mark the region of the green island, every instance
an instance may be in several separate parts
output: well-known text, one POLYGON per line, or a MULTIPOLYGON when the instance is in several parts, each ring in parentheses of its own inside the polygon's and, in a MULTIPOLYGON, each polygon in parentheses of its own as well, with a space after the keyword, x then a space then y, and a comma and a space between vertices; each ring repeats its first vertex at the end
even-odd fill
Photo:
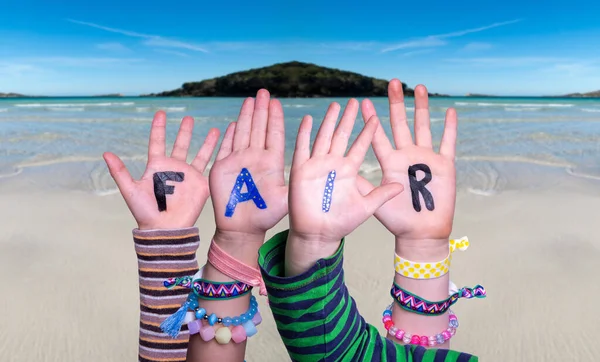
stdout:
MULTIPOLYGON (((272 96, 280 98, 341 97, 382 97, 387 96, 387 90, 388 80, 373 78, 356 73, 337 69, 319 66, 314 64, 292 61, 293 62, 280 63, 265 67, 241 71, 218 77, 195 82, 186 82, 178 89, 142 96, 159 97, 247 97, 254 96, 259 89, 264 88, 268 89, 272 96)), ((403 83, 404 94, 409 97, 414 96, 414 90, 403 83)), ((434 93, 429 96, 441 97, 446 95, 434 93)))

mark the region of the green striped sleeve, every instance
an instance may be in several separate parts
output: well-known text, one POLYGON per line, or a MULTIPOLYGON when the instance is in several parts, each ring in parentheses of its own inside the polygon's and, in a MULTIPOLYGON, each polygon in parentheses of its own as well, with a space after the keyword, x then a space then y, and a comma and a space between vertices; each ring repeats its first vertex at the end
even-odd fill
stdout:
POLYGON ((259 249, 259 263, 268 292, 269 304, 280 335, 292 360, 297 361, 373 361, 428 362, 475 362, 478 358, 464 353, 445 350, 429 350, 419 346, 404 346, 393 342, 379 335, 377 329, 364 321, 357 309, 356 304, 349 294, 344 282, 343 267, 343 240, 338 250, 328 258, 318 260, 306 273, 292 277, 286 277, 284 271, 285 249, 287 238, 287 231, 275 235, 259 249))

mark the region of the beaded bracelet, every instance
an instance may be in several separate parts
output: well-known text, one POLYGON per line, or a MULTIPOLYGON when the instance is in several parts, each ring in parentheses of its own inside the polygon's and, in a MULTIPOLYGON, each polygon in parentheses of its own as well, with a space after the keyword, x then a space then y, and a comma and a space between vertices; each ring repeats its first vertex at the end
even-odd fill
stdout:
POLYGON ((190 335, 198 333, 203 340, 207 342, 214 338, 219 344, 227 344, 232 340, 236 343, 240 343, 256 334, 257 332, 256 326, 262 322, 262 318, 258 309, 256 298, 252 296, 250 301, 250 305, 248 311, 236 317, 226 317, 222 318, 218 317, 213 313, 209 315, 204 308, 196 307, 195 312, 196 319, 187 324, 190 335), (222 327, 218 328, 214 326, 221 323, 222 327), (208 322, 208 325, 203 325, 203 320, 208 322), (230 326, 234 327, 230 331, 230 326))
POLYGON ((397 254, 395 254, 394 264, 396 273, 412 279, 431 279, 440 277, 448 273, 452 257, 452 253, 457 250, 466 251, 469 245, 469 241, 467 237, 464 237, 456 240, 449 240, 449 254, 445 259, 437 262, 415 262, 403 258, 397 254))
POLYGON ((403 309, 420 315, 433 316, 444 314, 451 306, 457 302, 459 298, 469 299, 474 298, 486 298, 486 292, 483 286, 477 285, 473 288, 464 287, 449 296, 446 300, 435 302, 429 301, 407 291, 395 283, 393 283, 390 293, 395 302, 403 309))
POLYGON ((412 335, 395 326, 392 320, 392 312, 391 310, 392 304, 383 312, 383 318, 382 320, 388 333, 398 340, 406 344, 420 345, 425 347, 427 346, 432 347, 443 344, 454 336, 459 325, 458 319, 454 313, 449 309, 449 321, 448 328, 442 332, 430 337, 416 335, 412 335))

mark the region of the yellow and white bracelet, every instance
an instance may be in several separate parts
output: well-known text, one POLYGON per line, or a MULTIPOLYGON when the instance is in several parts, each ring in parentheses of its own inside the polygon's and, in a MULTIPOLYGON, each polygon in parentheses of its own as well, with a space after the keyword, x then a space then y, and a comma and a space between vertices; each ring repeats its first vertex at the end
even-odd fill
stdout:
POLYGON ((449 255, 445 259, 438 262, 416 262, 405 259, 395 253, 394 265, 396 273, 412 279, 429 279, 438 278, 448 273, 451 262, 453 252, 457 249, 463 251, 467 249, 469 245, 469 241, 467 237, 465 237, 458 239, 453 239, 449 240, 449 255))

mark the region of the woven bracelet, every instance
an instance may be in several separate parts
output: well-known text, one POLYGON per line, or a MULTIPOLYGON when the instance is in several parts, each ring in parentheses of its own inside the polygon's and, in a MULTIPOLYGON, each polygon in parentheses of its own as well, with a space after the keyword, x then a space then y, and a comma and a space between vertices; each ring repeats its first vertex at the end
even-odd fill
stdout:
POLYGON ((483 286, 478 285, 473 288, 469 288, 465 287, 450 295, 446 300, 435 302, 431 302, 409 292, 394 283, 390 291, 391 296, 402 309, 421 315, 431 316, 442 315, 454 304, 461 298, 467 299, 478 298, 486 298, 486 292, 483 286))

